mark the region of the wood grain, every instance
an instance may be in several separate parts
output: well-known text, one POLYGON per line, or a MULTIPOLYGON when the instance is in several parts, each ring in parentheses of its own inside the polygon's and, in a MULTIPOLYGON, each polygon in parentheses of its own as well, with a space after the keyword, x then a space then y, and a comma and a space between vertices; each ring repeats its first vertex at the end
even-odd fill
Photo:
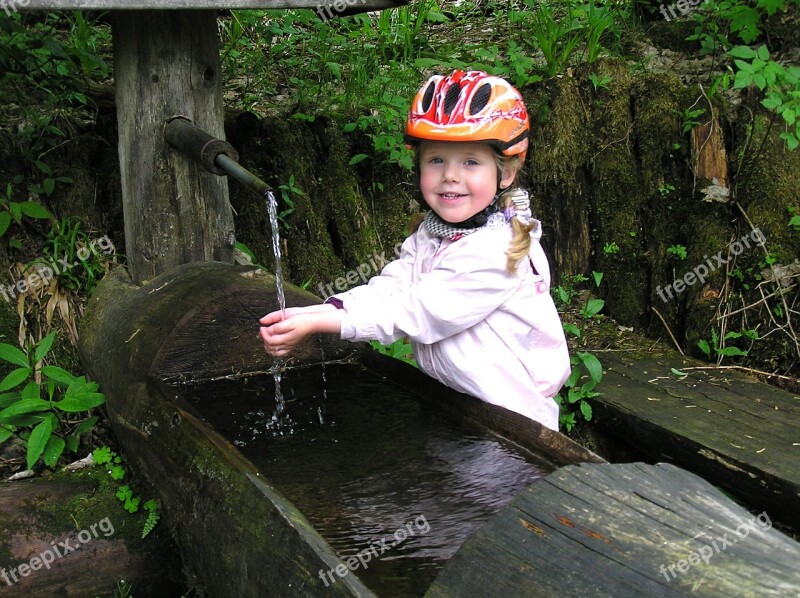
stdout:
POLYGON ((531 485, 469 539, 438 576, 425 597, 590 596, 626 597, 657 596, 738 596, 742 597, 795 596, 800 592, 800 573, 796 565, 800 556, 800 544, 772 528, 768 516, 757 519, 698 476, 667 464, 650 465, 634 464, 587 464, 565 467, 531 485), (677 564, 695 552, 697 564, 677 564))

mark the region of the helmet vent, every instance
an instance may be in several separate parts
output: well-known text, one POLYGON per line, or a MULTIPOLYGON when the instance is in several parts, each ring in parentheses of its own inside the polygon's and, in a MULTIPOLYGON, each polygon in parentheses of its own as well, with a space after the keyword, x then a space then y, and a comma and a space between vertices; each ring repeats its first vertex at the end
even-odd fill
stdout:
POLYGON ((426 112, 430 109, 435 89, 435 84, 433 81, 429 83, 422 100, 422 112, 426 112))
POLYGON ((459 98, 461 91, 461 87, 457 84, 452 84, 448 89, 444 101, 444 113, 449 116, 453 110, 459 98))
POLYGON ((474 115, 478 113, 486 107, 489 101, 491 94, 491 84, 485 83, 474 94, 470 104, 469 110, 471 115, 474 115))

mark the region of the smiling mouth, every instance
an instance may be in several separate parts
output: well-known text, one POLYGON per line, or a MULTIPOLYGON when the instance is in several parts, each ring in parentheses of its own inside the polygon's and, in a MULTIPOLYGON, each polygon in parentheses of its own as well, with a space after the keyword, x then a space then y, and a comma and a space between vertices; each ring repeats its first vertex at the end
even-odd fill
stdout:
POLYGON ((447 200, 457 200, 466 196, 465 194, 447 193, 440 193, 439 195, 442 199, 447 200))

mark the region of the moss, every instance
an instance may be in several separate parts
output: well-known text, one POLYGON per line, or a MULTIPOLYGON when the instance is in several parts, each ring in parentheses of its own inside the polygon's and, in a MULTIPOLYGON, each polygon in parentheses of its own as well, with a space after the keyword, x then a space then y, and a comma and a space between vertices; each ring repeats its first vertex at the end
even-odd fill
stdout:
MULTIPOLYGON (((370 186, 363 179, 359 180, 349 162, 352 154, 351 140, 345 137, 337 124, 328 119, 320 117, 310 123, 275 118, 265 120, 260 127, 261 134, 247 142, 241 149, 243 164, 276 187, 289 181, 294 175, 296 186, 305 192, 304 196, 293 195, 294 211, 285 218, 288 228, 282 227, 281 234, 284 239, 284 272, 288 279, 299 285, 309 281, 309 289, 318 293, 318 285, 332 282, 368 259, 373 253, 388 250, 402 236, 409 197, 399 185, 387 182, 383 192, 365 192, 370 186)), ((273 264, 269 222, 265 203, 260 201, 250 192, 232 182, 231 187, 231 202, 237 214, 236 221, 237 237, 252 249, 261 262, 269 266, 273 264)), ((281 211, 288 206, 279 198, 281 211)), ((391 169, 386 169, 382 174, 391 175, 391 169)))

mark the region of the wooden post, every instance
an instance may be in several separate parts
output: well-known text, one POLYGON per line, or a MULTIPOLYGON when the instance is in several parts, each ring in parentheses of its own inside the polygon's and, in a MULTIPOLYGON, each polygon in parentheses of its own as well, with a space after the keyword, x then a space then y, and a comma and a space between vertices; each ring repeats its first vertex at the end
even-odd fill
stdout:
POLYGON ((115 15, 113 28, 121 174, 128 268, 135 283, 140 284, 177 265, 197 261, 233 262, 234 228, 226 178, 212 174, 167 145, 163 133, 166 119, 181 114, 215 137, 224 138, 220 64, 215 11, 121 11, 115 15))

